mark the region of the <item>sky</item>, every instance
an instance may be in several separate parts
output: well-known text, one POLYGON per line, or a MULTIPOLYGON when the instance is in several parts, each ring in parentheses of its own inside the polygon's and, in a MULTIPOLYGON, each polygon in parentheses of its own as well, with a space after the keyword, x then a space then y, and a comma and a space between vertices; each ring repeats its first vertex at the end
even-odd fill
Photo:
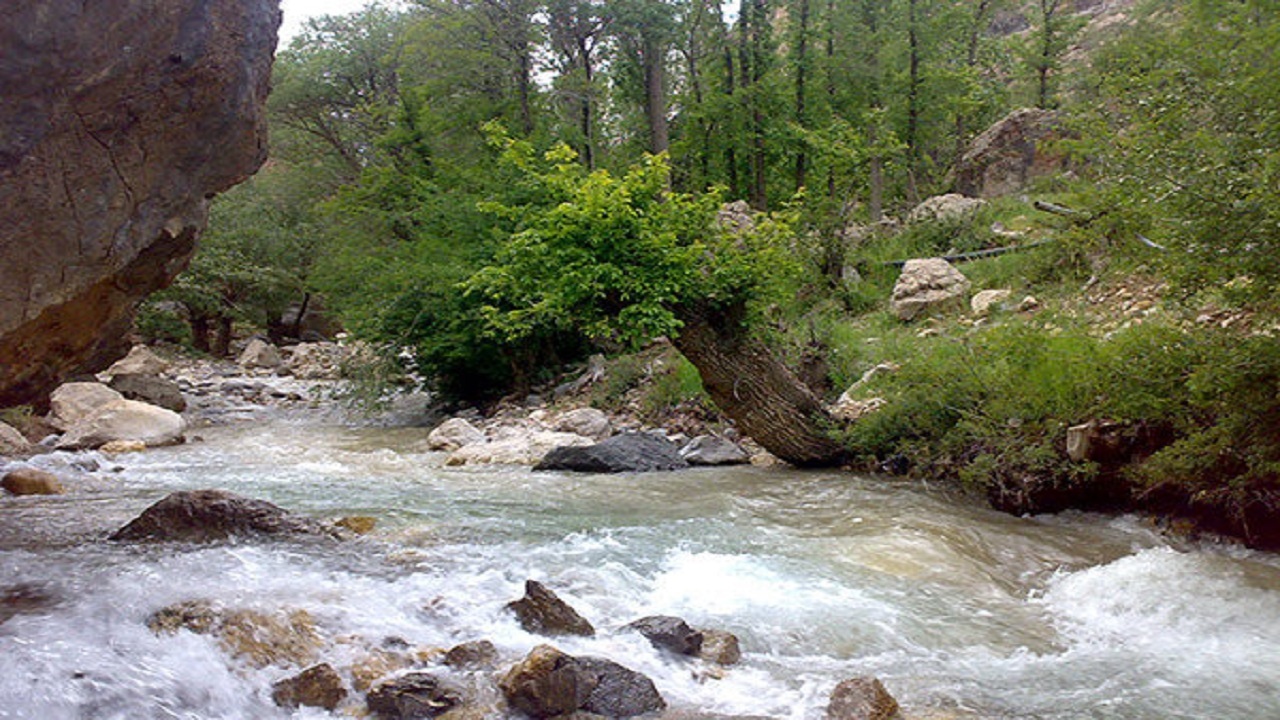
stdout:
POLYGON ((292 38, 299 33, 305 20, 310 17, 325 15, 339 15, 346 14, 362 9, 370 0, 280 0, 283 13, 283 22, 279 32, 280 46, 285 47, 292 38))

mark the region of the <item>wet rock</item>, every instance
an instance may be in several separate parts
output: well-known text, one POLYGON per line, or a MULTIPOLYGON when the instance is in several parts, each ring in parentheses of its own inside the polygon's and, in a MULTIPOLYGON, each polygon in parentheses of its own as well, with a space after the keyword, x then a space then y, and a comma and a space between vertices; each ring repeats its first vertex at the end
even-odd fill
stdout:
POLYGON ((493 464, 536 465, 555 448, 569 446, 588 446, 595 442, 590 438, 562 432, 539 431, 517 428, 511 435, 488 442, 471 444, 460 448, 446 458, 445 464, 450 466, 461 465, 493 464))
POLYGON ((725 438, 709 435, 702 435, 694 438, 679 450, 679 454, 689 465, 710 466, 745 464, 750 462, 750 456, 741 446, 725 438))
POLYGON ((649 616, 628 624, 625 628, 639 632, 655 647, 678 655, 697 656, 701 649, 703 641, 702 633, 692 628, 681 618, 670 616, 649 616))
POLYGON ((525 587, 526 595, 519 600, 509 603, 506 607, 514 613, 523 628, 528 632, 550 636, 567 635, 594 636, 595 631, 593 626, 553 592, 537 581, 527 580, 525 587))
POLYGON ((461 644, 449 649, 443 660, 447 666, 460 669, 469 668, 480 668, 491 667, 497 662, 498 656, 497 650, 493 643, 487 640, 481 640, 461 644))
POLYGON ((612 425, 607 415, 602 411, 596 408, 584 407, 569 411, 558 417, 553 426, 554 430, 571 433, 591 438, 597 441, 603 440, 612 434, 612 425))
POLYGON ((177 384, 164 378, 137 374, 119 374, 112 377, 110 387, 120 393, 127 399, 136 400, 180 413, 186 409, 187 404, 177 384))
POLYGON ((948 262, 940 258, 907 260, 892 292, 889 310, 902 321, 909 321, 926 314, 940 313, 963 306, 970 287, 970 281, 948 262))
POLYGON ((1057 113, 1040 109, 1019 109, 1010 113, 980 134, 972 141, 956 167, 956 190, 970 197, 994 198, 1016 192, 1024 188, 1030 179, 1060 172, 1067 162, 1063 153, 1050 151, 1049 144, 1063 135, 1057 113))
POLYGON ((0 40, 0 83, 6 101, 0 106, 0 368, 0 408, 38 402, 66 376, 100 370, 125 353, 134 310, 141 299, 169 284, 188 263, 207 218, 209 198, 252 174, 266 158, 265 106, 280 14, 276 0, 175 0, 158 5, 150 0, 118 0, 104 3, 6 2, 0 40))
POLYGON ((14 495, 48 495, 63 494, 65 490, 58 478, 51 473, 34 468, 22 467, 6 473, 0 483, 0 487, 14 495))
POLYGON ((381 684, 367 694, 367 707, 376 717, 394 719, 429 718, 441 715, 460 704, 461 696, 457 691, 444 685, 435 676, 425 673, 409 673, 381 684))
POLYGON ((631 717, 664 709, 666 704, 651 680, 642 674, 607 659, 591 657, 581 657, 574 660, 581 674, 591 677, 594 685, 581 709, 588 712, 612 718, 622 718, 631 717))
POLYGON ((993 309, 1010 298, 1012 291, 1008 289, 988 289, 977 293, 970 299, 970 309, 975 316, 982 317, 988 316, 993 309))
POLYGON ((111 536, 112 541, 159 541, 210 542, 238 536, 315 536, 332 537, 331 533, 316 521, 293 514, 269 502, 249 498, 219 490, 176 491, 146 509, 143 513, 111 536))
POLYGON ((582 672, 575 662, 574 658, 548 645, 541 645, 534 648, 523 660, 508 671, 499 681, 499 687, 512 708, 533 718, 548 718, 574 712, 585 704, 591 692, 595 689, 594 678, 582 672))
POLYGON ((147 620, 148 627, 157 634, 172 634, 184 629, 195 633, 215 636, 224 651, 259 668, 274 665, 303 665, 313 662, 322 642, 312 616, 304 610, 291 610, 272 614, 250 609, 227 609, 205 600, 183 602, 160 609, 147 620))
POLYGON ((411 667, 414 663, 413 658, 406 653, 383 649, 374 649, 354 662, 351 667, 354 689, 361 692, 367 691, 383 678, 395 672, 411 667))
POLYGON ((688 464, 679 454, 677 448, 670 442, 646 433, 623 433, 591 446, 571 447, 558 447, 548 453, 534 470, 559 470, 602 473, 664 471, 687 468, 688 464))
POLYGON ((125 357, 111 365, 104 373, 114 379, 121 376, 131 375, 140 376, 157 376, 169 369, 170 363, 157 355, 144 345, 134 345, 125 357))
POLYGON ((248 369, 258 368, 267 369, 274 369, 279 367, 283 364, 283 360, 278 349, 270 343, 260 338, 252 338, 237 358, 237 364, 248 369))
POLYGON ((150 448, 181 443, 186 426, 184 419, 173 411, 133 400, 120 399, 103 406, 93 415, 72 425, 57 444, 58 449, 92 449, 113 441, 141 441, 150 448))
POLYGON ((826 713, 827 720, 891 720, 900 716, 898 703, 887 691, 879 680, 874 678, 860 677, 842 681, 834 689, 830 698, 826 713))
POLYGON ((740 643, 737 636, 727 631, 705 629, 701 631, 702 641, 699 653, 699 657, 705 661, 725 666, 737 664, 741 659, 740 643))
POLYGON ((915 207, 908 215, 907 223, 917 223, 935 221, 946 221, 965 217, 976 212, 987 204, 986 200, 974 199, 960 194, 953 193, 931 197, 925 200, 915 207))
POLYGON ((463 418, 450 418, 439 425, 428 436, 428 447, 434 451, 447 451, 451 452, 465 446, 476 443, 482 443, 486 441, 485 434, 463 418))
POLYGON ((19 431, 4 422, 0 422, 0 456, 6 456, 13 457, 26 455, 32 452, 34 446, 19 431))
POLYGON ((272 698, 277 706, 293 708, 301 706, 316 707, 333 710, 347 697, 347 691, 341 678, 331 665, 326 662, 313 666, 294 676, 278 681, 272 685, 272 698))
POLYGON ((75 425, 91 418, 109 404, 125 399, 123 395, 103 384, 94 382, 72 382, 59 386, 50 397, 50 410, 47 420, 57 430, 65 432, 75 425))

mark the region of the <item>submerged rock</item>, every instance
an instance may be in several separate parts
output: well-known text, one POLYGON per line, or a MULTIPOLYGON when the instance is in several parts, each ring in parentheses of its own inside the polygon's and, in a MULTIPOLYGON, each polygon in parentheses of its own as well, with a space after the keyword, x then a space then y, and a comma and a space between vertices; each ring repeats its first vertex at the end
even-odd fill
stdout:
POLYGON ((650 616, 630 623, 625 628, 637 631, 647 639, 654 647, 679 655, 698 656, 703 643, 703 634, 689 626, 685 621, 677 617, 667 616, 650 616))
POLYGON ((430 718, 444 714, 461 703, 461 695, 455 690, 444 685, 435 676, 425 673, 410 673, 380 684, 367 694, 368 708, 376 717, 394 719, 430 718))
POLYGON ((58 598, 46 589, 38 585, 24 583, 15 585, 0 587, 0 625, 16 615, 37 613, 50 607, 58 602, 58 598))
POLYGON ((603 473, 665 471, 687 468, 689 464, 680 456, 676 447, 666 440, 647 433, 623 433, 593 445, 578 447, 558 447, 547 453, 543 460, 535 466, 534 470, 559 470, 603 473))
POLYGON ((280 680, 272 685, 272 698, 277 706, 292 708, 302 706, 317 707, 332 711, 346 698, 348 693, 341 678, 333 667, 326 662, 313 666, 294 676, 280 680))
POLYGON ((184 629, 194 633, 215 636, 224 651, 257 667, 273 665, 303 665, 314 661, 322 642, 312 616, 304 610, 292 610, 270 613, 249 609, 228 609, 207 600, 194 600, 175 604, 158 610, 147 621, 148 627, 157 634, 172 634, 184 629))
POLYGON ((860 677, 841 681, 832 692, 826 713, 827 720, 891 720, 900 717, 898 704, 877 678, 860 677))
POLYGON ((58 478, 51 473, 39 469, 23 467, 11 471, 5 474, 0 482, 0 487, 14 495, 48 495, 63 494, 65 490, 58 478))
POLYGON ((551 636, 560 635, 571 635, 592 636, 596 633, 593 626, 553 592, 537 581, 528 580, 525 587, 526 593, 523 598, 509 603, 506 607, 514 613, 522 626, 528 632, 551 636))
POLYGON ((311 536, 334 537, 331 532, 316 521, 293 514, 269 502, 247 498, 223 490, 176 491, 149 507, 138 517, 112 535, 110 539, 120 541, 165 541, 210 542, 241 536, 311 536))

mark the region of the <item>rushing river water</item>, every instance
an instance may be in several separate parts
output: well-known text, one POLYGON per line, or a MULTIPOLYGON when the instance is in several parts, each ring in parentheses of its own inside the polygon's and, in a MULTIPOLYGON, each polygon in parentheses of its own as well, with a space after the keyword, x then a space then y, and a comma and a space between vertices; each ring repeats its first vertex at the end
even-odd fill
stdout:
MULTIPOLYGON (((0 718, 261 718, 290 716, 271 703, 269 685, 297 668, 255 669, 232 662, 206 635, 155 636, 144 621, 163 605, 202 597, 240 608, 306 608, 327 636, 400 637, 417 646, 443 647, 486 637, 511 661, 546 640, 523 632, 502 606, 521 595, 525 578, 541 579, 602 630, 597 638, 554 641, 568 653, 606 656, 651 676, 671 707, 690 713, 821 719, 831 687, 846 676, 877 675, 903 705, 907 718, 1280 718, 1280 558, 1236 549, 1173 544, 1136 520, 1081 515, 1020 519, 972 507, 918 484, 840 473, 744 468, 612 476, 537 473, 515 468, 449 468, 425 446, 425 432, 274 423, 209 429, 203 442, 116 458, 64 497, 0 498, 0 587, 33 586, 52 601, 0 623, 0 718), (379 518, 374 534, 341 544, 250 542, 209 546, 130 546, 102 539, 170 490, 224 488, 324 519, 357 514, 379 518), (640 636, 615 631, 626 622, 651 614, 678 615, 696 627, 728 629, 741 637, 745 659, 719 679, 697 678, 688 665, 660 656, 640 636)), ((301 710, 295 717, 328 717, 323 710, 301 710)))

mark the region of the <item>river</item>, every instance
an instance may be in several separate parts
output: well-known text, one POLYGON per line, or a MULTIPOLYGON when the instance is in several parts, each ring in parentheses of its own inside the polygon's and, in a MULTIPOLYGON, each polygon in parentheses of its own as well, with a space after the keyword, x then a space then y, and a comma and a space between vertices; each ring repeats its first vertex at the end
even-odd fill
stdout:
MULTIPOLYGON (((650 676, 673 709, 696 715, 745 715, 804 720, 822 718, 830 689, 842 678, 874 674, 900 700, 907 718, 1242 718, 1280 718, 1280 557, 1222 545, 1171 541, 1137 519, 1078 514, 1018 519, 956 501, 938 488, 846 473, 742 468, 611 476, 535 473, 523 468, 443 467, 443 454, 428 452, 423 430, 342 427, 277 421, 208 428, 200 442, 111 459, 65 496, 0 498, 0 587, 34 586, 52 602, 0 623, 0 718, 289 718, 270 701, 270 683, 295 669, 239 666, 203 635, 156 636, 144 624, 151 613, 174 602, 208 598, 234 607, 307 609, 327 636, 400 637, 416 646, 443 647, 485 637, 512 661, 545 640, 522 631, 502 606, 521 595, 527 577, 544 582, 602 630, 597 637, 554 641, 568 653, 606 656, 650 676), (320 518, 370 514, 380 521, 372 535, 338 545, 263 541, 204 546, 135 546, 107 542, 104 537, 171 490, 224 488, 320 518), (620 625, 650 614, 678 615, 696 627, 726 629, 741 637, 745 658, 720 679, 698 678, 688 664, 663 657, 620 625)), ((323 710, 300 710, 293 717, 329 717, 323 710)))

